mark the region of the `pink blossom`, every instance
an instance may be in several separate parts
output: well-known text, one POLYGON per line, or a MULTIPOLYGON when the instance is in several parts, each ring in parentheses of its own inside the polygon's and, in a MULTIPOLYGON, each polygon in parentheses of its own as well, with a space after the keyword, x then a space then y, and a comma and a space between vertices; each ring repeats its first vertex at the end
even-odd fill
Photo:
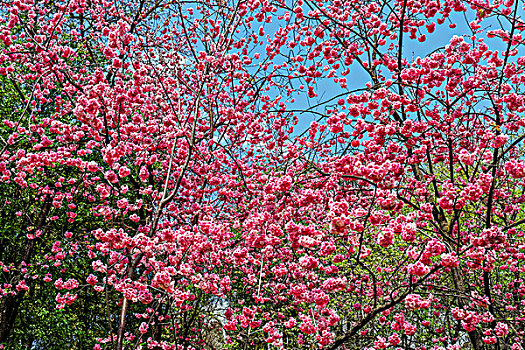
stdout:
POLYGON ((442 265, 448 267, 452 267, 450 268, 456 267, 459 265, 459 261, 455 253, 453 251, 452 253, 442 254, 441 257, 441 261, 442 265))
POLYGON ((421 263, 421 261, 419 261, 414 264, 410 264, 407 266, 407 270, 410 274, 418 276, 423 276, 429 272, 431 268, 421 263))
POLYGON ((146 322, 142 322, 139 328, 139 332, 142 334, 145 334, 147 332, 148 328, 148 324, 146 322))
POLYGON ((17 283, 16 288, 17 291, 25 291, 29 290, 29 286, 27 286, 25 280, 21 280, 21 281, 17 283))

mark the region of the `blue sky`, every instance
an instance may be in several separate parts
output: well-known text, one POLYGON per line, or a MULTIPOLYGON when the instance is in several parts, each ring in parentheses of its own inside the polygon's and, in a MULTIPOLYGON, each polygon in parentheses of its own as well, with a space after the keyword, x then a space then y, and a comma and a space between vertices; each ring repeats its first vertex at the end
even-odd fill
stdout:
MULTIPOLYGON (((407 34, 404 40, 403 55, 410 63, 414 57, 424 57, 437 49, 445 47, 453 36, 469 36, 473 33, 467 24, 476 18, 476 12, 470 9, 465 13, 452 13, 450 17, 441 25, 436 25, 435 31, 430 34, 425 32, 425 26, 422 33, 426 35, 427 40, 422 43, 415 39, 409 39, 407 34), (455 28, 449 28, 452 23, 456 24, 455 28)), ((294 104, 289 104, 289 108, 294 109, 300 109, 317 104, 317 100, 327 100, 330 96, 334 96, 343 92, 340 86, 331 79, 325 79, 318 81, 317 86, 319 96, 310 100, 305 92, 298 97, 296 96, 294 104)), ((354 64, 349 75, 347 76, 348 86, 348 91, 366 87, 366 83, 370 81, 369 75, 359 65, 354 64)), ((493 17, 484 20, 481 24, 484 31, 498 29, 503 25, 504 29, 509 29, 510 25, 508 21, 504 19, 498 20, 493 17)), ((294 134, 297 134, 307 129, 312 121, 318 118, 316 115, 303 113, 299 117, 299 123, 296 127, 294 134)), ((501 52, 506 50, 506 44, 499 39, 495 38, 491 39, 483 36, 490 50, 497 50, 501 52)), ((519 16, 523 19, 523 7, 519 11, 519 16)), ((324 112, 324 107, 317 108, 317 112, 324 112)), ((514 60, 520 56, 515 56, 510 60, 514 60)))

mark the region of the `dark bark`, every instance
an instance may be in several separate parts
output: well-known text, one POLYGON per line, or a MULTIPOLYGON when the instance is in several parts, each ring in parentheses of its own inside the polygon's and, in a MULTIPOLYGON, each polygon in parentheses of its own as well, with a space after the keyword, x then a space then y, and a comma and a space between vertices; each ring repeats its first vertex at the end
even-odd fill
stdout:
POLYGON ((413 283, 407 291, 389 302, 385 304, 378 307, 368 314, 345 334, 334 341, 327 349, 330 350, 335 350, 349 341, 356 336, 359 331, 363 328, 370 322, 375 319, 376 316, 383 311, 387 310, 399 304, 404 301, 407 296, 421 285, 424 281, 438 270, 441 266, 436 266, 428 273, 415 283, 413 283))
MULTIPOLYGON (((8 295, 0 298, 0 343, 6 343, 10 335, 13 328, 26 292, 25 290, 21 290, 14 295, 8 295)), ((46 198, 35 225, 37 230, 42 229, 51 208, 51 199, 46 198)), ((36 239, 28 240, 25 246, 24 255, 18 263, 19 271, 22 266, 22 262, 29 263, 34 253, 36 239)), ((19 273, 17 280, 23 279, 23 275, 19 273)))
MULTIPOLYGON (((465 305, 462 295, 465 295, 466 290, 463 279, 461 273, 457 267, 451 270, 451 273, 455 287, 455 288, 460 294, 457 299, 458 304, 462 309, 465 305)), ((469 339, 473 349, 476 350, 480 350, 484 349, 484 344, 478 331, 474 330, 468 333, 469 339)))

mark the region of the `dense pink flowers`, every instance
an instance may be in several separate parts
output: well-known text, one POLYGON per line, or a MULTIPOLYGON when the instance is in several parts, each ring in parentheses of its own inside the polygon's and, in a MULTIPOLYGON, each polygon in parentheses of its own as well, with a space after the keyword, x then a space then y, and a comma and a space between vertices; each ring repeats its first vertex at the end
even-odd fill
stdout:
POLYGON ((46 1, 7 1, 1 6, 5 19, 0 22, 0 73, 5 80, 1 134, 0 169, 3 214, 8 221, 1 239, 11 245, 0 253, 0 298, 25 301, 34 295, 49 294, 64 315, 82 305, 97 311, 107 333, 93 338, 99 348, 123 350, 127 345, 172 349, 213 347, 250 348, 418 348, 453 349, 494 345, 508 349, 523 338, 524 266, 524 136, 525 118, 523 39, 524 26, 515 1, 316 1, 247 1, 179 3, 160 1, 46 1), (211 345, 205 334, 216 328, 221 345, 211 345))

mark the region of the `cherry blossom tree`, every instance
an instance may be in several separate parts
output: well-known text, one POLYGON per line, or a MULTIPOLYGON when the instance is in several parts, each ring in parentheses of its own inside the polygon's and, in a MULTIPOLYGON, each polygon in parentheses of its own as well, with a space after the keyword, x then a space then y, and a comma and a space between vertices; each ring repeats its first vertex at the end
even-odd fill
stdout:
POLYGON ((21 0, 2 2, 0 71, 2 84, 0 165, 1 219, 0 343, 8 348, 181 349, 304 349, 523 349, 525 301, 523 217, 525 162, 523 157, 524 115, 523 2, 515 1, 377 1, 237 0, 233 1, 61 0, 21 0), (51 341, 60 333, 63 343, 51 341))

